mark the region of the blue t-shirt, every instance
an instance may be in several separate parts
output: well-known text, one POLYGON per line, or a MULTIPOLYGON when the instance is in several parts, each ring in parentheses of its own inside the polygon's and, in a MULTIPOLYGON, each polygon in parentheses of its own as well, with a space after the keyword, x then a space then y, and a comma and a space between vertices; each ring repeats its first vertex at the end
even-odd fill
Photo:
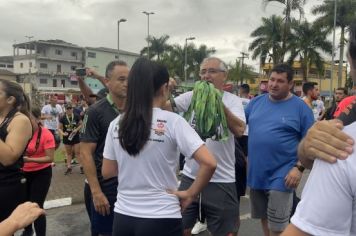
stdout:
POLYGON ((314 122, 313 114, 310 108, 299 98, 293 95, 290 99, 281 101, 271 101, 268 94, 264 94, 253 99, 248 105, 246 109, 246 118, 249 126, 248 161, 249 159, 248 170, 248 184, 252 189, 290 191, 285 185, 285 177, 297 162, 297 147, 300 141, 314 122))

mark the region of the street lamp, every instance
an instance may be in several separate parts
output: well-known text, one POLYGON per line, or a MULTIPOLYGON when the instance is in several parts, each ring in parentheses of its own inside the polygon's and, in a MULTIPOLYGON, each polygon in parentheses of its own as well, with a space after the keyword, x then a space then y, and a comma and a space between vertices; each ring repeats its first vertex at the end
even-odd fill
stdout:
POLYGON ((150 58, 149 45, 149 34, 150 36, 149 31, 149 15, 155 14, 156 13, 152 12, 143 11, 142 13, 146 15, 147 15, 147 45, 148 55, 148 59, 150 58))
POLYGON ((187 37, 189 38, 185 38, 185 53, 184 68, 184 79, 186 82, 187 78, 187 41, 190 40, 195 40, 195 37, 187 37))
POLYGON ((118 61, 120 58, 120 24, 121 22, 125 22, 128 21, 124 18, 122 18, 118 20, 118 61))

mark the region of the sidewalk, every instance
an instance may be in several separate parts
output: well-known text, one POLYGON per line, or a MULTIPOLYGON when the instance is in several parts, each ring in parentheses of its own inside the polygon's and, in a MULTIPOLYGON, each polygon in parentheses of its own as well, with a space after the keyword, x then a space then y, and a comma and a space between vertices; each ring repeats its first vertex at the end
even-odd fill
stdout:
POLYGON ((53 173, 51 185, 47 196, 46 201, 51 200, 66 198, 72 198, 72 204, 84 203, 84 192, 83 194, 85 176, 84 174, 80 174, 79 165, 72 165, 72 173, 67 175, 63 175, 67 167, 62 163, 56 163, 56 166, 52 168, 53 173))

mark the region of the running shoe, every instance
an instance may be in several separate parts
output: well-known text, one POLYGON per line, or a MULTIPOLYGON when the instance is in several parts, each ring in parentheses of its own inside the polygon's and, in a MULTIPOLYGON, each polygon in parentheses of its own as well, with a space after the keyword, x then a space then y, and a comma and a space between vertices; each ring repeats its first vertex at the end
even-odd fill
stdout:
POLYGON ((192 227, 191 234, 198 234, 202 232, 207 230, 207 225, 206 223, 202 223, 199 221, 197 221, 193 228, 192 227))
POLYGON ((72 168, 70 167, 68 168, 67 169, 64 174, 65 175, 71 174, 72 172, 72 168))

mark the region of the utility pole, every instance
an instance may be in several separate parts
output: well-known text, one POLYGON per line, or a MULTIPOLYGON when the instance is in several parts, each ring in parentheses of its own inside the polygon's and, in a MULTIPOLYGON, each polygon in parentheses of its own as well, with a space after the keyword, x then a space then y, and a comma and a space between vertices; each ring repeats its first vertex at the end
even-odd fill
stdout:
MULTIPOLYGON (((32 100, 32 83, 30 78, 31 76, 31 72, 30 61, 32 64, 31 60, 31 56, 32 52, 30 42, 33 37, 34 39, 34 36, 24 36, 28 39, 28 43, 27 45, 29 46, 26 46, 26 55, 27 53, 27 48, 29 48, 30 52, 29 68, 28 75, 28 80, 29 88, 28 95, 31 102, 32 100)), ((24 89, 26 92, 25 83, 25 79, 24 82, 24 89)))
POLYGON ((244 81, 243 75, 244 63, 244 59, 247 58, 247 59, 249 58, 249 54, 245 53, 246 52, 241 52, 241 57, 237 57, 241 60, 241 66, 240 81, 240 85, 243 84, 243 79, 244 81))

